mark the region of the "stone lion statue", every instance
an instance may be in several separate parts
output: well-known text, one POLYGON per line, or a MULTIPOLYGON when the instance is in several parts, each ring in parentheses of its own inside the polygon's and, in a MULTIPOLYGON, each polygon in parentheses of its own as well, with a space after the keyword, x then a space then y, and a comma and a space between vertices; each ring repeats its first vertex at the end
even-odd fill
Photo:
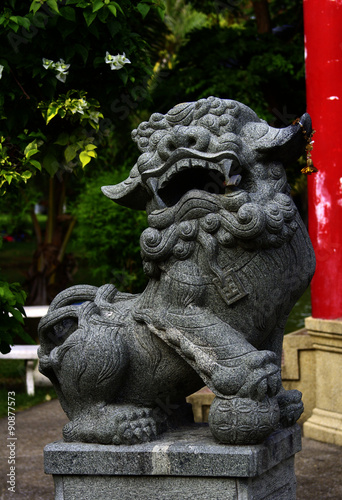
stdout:
POLYGON ((142 294, 134 295, 120 292, 111 283, 100 288, 84 285, 71 287, 58 295, 52 302, 47 315, 40 322, 40 369, 54 384, 62 406, 71 421, 63 429, 64 440, 119 444, 133 444, 152 440, 160 432, 186 419, 185 397, 207 384, 216 396, 209 413, 209 426, 213 435, 222 443, 249 444, 261 442, 278 427, 293 425, 302 412, 301 394, 297 391, 285 391, 281 383, 281 357, 284 326, 292 307, 310 283, 315 267, 314 253, 306 230, 291 198, 285 171, 286 165, 302 154, 311 131, 311 118, 305 113, 297 123, 282 129, 272 128, 246 106, 236 101, 211 97, 195 102, 178 104, 165 115, 155 113, 131 134, 141 153, 127 180, 117 185, 102 187, 104 195, 131 209, 147 210, 149 227, 141 234, 141 251, 144 269, 150 281, 142 294))

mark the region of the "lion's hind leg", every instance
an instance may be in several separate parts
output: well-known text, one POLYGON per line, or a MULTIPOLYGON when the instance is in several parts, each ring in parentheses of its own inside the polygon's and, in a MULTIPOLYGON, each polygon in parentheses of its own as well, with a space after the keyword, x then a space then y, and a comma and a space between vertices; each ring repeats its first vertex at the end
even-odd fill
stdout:
POLYGON ((158 433, 157 423, 153 415, 153 410, 151 409, 128 404, 124 405, 110 405, 98 404, 83 409, 82 414, 66 424, 63 430, 63 436, 66 441, 94 442, 104 444, 134 444, 146 442, 154 439, 158 433))

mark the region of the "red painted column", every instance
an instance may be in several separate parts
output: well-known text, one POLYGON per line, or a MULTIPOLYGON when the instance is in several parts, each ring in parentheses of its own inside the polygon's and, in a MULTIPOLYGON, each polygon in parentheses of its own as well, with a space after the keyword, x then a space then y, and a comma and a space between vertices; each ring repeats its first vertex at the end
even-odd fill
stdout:
POLYGON ((304 14, 306 65, 307 109, 312 119, 313 127, 316 131, 312 156, 313 164, 320 172, 308 176, 309 210, 309 232, 315 251, 317 263, 316 272, 311 285, 312 307, 312 316, 316 318, 333 319, 342 318, 342 133, 341 129, 342 113, 342 0, 304 0, 304 14))

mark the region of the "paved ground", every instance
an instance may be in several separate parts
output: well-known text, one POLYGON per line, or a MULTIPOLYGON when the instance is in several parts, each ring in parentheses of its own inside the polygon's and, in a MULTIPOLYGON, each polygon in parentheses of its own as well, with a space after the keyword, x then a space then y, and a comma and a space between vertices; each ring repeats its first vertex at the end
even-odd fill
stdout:
MULTIPOLYGON (((16 414, 16 492, 12 493, 7 490, 8 485, 6 483, 9 470, 8 458, 10 451, 8 445, 7 418, 0 420, 1 447, 0 452, 0 500, 54 500, 54 490, 52 478, 44 474, 43 467, 43 449, 45 444, 60 439, 62 426, 67 422, 67 418, 61 409, 58 401, 54 400, 16 414)), ((303 450, 296 456, 297 500, 342 500, 342 448, 334 445, 329 445, 303 438, 303 450)))

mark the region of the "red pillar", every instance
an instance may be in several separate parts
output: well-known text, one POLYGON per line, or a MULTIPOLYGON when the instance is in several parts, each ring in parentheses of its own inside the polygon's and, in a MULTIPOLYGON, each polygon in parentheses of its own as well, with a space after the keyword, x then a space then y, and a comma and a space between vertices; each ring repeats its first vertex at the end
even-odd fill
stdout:
POLYGON ((307 110, 311 117, 316 133, 313 138, 314 144, 312 155, 313 163, 319 172, 308 177, 309 209, 309 232, 316 254, 317 266, 311 289, 313 317, 325 319, 342 318, 342 132, 341 128, 342 116, 342 0, 304 0, 304 15, 306 64, 307 110))

